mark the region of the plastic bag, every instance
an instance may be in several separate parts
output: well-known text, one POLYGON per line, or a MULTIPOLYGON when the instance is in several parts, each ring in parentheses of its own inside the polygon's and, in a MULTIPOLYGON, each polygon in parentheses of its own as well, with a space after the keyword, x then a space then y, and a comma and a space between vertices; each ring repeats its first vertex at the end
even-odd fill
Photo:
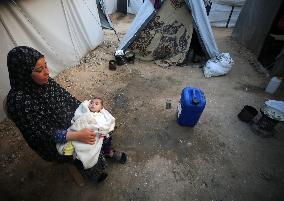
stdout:
POLYGON ((275 109, 282 113, 284 113, 284 103, 283 101, 269 100, 265 102, 265 105, 275 109))
POLYGON ((214 76, 219 76, 227 74, 231 69, 234 62, 229 53, 222 53, 217 56, 216 57, 209 60, 208 60, 203 68, 204 76, 207 78, 214 76))

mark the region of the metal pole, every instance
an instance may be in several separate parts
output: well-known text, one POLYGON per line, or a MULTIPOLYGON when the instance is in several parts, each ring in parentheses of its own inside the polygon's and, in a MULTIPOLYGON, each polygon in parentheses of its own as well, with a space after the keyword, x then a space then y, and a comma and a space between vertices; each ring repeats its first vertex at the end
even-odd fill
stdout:
POLYGON ((227 22, 226 27, 227 29, 229 24, 234 8, 234 6, 232 6, 232 8, 227 22))

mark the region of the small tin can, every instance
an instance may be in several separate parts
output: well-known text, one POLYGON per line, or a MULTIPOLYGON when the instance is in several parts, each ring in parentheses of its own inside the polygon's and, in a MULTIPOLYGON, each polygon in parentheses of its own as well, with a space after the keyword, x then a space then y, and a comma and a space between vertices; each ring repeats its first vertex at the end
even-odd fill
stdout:
POLYGON ((171 99, 166 99, 166 109, 171 109, 171 99))
POLYGON ((114 60, 110 60, 109 63, 109 70, 113 70, 112 71, 116 70, 116 62, 114 60))

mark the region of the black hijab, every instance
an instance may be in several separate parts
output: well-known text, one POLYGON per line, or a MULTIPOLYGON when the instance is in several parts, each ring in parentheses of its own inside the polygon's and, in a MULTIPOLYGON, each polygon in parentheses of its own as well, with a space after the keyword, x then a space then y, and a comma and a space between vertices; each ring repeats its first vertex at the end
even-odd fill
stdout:
POLYGON ((11 89, 9 92, 7 99, 7 106, 8 114, 20 130, 30 147, 34 150, 44 159, 49 161, 53 160, 64 161, 64 156, 59 155, 56 149, 55 134, 59 131, 66 131, 71 124, 71 120, 77 107, 81 103, 68 92, 58 84, 50 77, 48 84, 42 85, 38 85, 32 80, 31 76, 32 70, 36 64, 37 60, 44 56, 39 52, 31 47, 21 46, 13 48, 8 54, 7 60, 11 89))

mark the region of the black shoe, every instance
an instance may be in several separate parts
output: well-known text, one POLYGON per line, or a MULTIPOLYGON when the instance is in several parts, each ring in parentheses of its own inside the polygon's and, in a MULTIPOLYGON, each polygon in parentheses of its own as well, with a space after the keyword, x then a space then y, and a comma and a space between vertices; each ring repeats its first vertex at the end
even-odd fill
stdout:
POLYGON ((106 158, 108 158, 114 162, 119 162, 117 163, 125 164, 127 161, 127 155, 126 153, 114 150, 112 150, 113 154, 112 152, 112 156, 108 155, 105 155, 106 158))
POLYGON ((121 156, 121 158, 119 162, 122 164, 125 164, 127 161, 127 157, 126 153, 123 152, 121 156))
POLYGON ((107 178, 108 174, 106 173, 101 173, 97 180, 97 183, 99 183, 103 181, 107 178))

